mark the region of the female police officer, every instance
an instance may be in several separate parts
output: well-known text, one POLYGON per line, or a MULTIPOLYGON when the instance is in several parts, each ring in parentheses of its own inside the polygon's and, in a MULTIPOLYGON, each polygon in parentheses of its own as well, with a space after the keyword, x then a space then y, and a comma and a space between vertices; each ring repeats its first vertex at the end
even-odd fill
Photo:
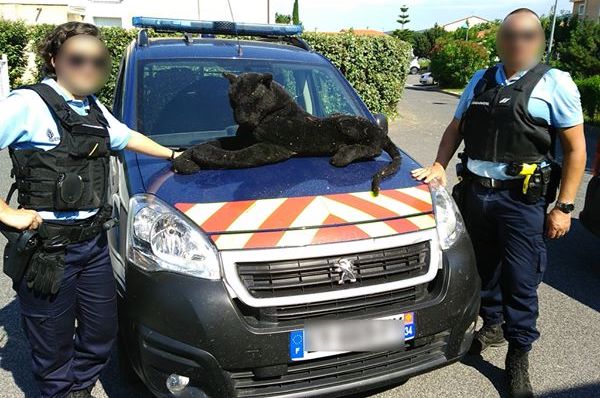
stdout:
POLYGON ((0 148, 9 147, 18 194, 19 209, 13 209, 0 199, 0 222, 18 229, 37 229, 42 242, 31 258, 25 275, 16 287, 21 307, 23 326, 32 350, 32 368, 43 397, 91 397, 91 390, 108 360, 117 329, 116 296, 105 231, 102 227, 111 213, 107 203, 108 161, 111 150, 127 149, 153 156, 172 160, 177 154, 127 127, 114 118, 93 95, 105 81, 111 61, 96 26, 78 22, 70 22, 59 26, 49 34, 40 49, 47 77, 41 83, 13 91, 8 98, 0 102, 0 148))

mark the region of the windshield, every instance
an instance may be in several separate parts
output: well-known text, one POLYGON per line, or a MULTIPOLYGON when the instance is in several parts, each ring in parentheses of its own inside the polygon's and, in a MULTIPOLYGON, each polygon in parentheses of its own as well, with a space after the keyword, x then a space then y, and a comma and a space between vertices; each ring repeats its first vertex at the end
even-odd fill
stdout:
POLYGON ((138 129, 163 145, 175 147, 185 147, 221 137, 234 136, 237 130, 228 98, 229 81, 221 75, 225 71, 237 74, 248 72, 272 73, 276 81, 284 87, 302 108, 314 116, 322 117, 337 113, 365 116, 352 93, 332 67, 311 64, 258 60, 222 59, 169 59, 140 62, 141 89, 138 90, 138 129))

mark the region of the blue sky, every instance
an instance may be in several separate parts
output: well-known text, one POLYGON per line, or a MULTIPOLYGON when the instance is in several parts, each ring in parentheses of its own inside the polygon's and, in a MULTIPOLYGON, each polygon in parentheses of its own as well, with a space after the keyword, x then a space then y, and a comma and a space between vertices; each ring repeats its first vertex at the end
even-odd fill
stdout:
MULTIPOLYGON (((335 31, 351 27, 358 29, 370 28, 380 30, 391 30, 401 27, 396 22, 400 6, 406 4, 409 8, 411 22, 405 27, 414 30, 418 30, 431 27, 436 22, 441 25, 461 18, 466 16, 475 15, 488 19, 502 18, 509 12, 520 7, 528 7, 541 14, 548 14, 555 0, 414 0, 299 0, 300 8, 300 17, 306 30, 335 31)), ((294 0, 271 0, 271 10, 286 14, 291 14, 294 0)), ((558 0, 558 10, 572 10, 572 3, 568 0, 558 0)))

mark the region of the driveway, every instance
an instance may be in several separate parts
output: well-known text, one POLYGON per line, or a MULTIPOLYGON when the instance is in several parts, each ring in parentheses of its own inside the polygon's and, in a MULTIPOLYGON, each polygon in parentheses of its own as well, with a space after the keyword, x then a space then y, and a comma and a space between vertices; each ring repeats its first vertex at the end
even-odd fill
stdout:
MULTIPOLYGON (((564 240, 549 243, 550 263, 540 291, 540 314, 539 325, 542 335, 532 354, 532 380, 539 397, 587 397, 600 396, 600 297, 597 290, 600 285, 600 242, 584 230, 576 219, 572 231, 564 240)), ((374 392, 368 396, 380 398, 454 397, 473 398, 505 396, 502 381, 503 360, 506 348, 487 351, 482 359, 470 359, 412 379, 402 386, 384 391, 374 392)), ((458 98, 414 85, 417 76, 409 76, 409 83, 399 107, 400 119, 390 124, 390 134, 396 143, 423 164, 432 162, 444 127, 451 119, 458 98)), ((7 278, 3 274, 0 278, 0 398, 36 397, 36 388, 30 372, 29 348, 20 328, 18 306, 7 278)), ((144 398, 150 396, 142 388, 130 385, 120 380, 116 354, 93 394, 99 398, 144 398)), ((1 151, 0 159, 0 193, 6 193, 10 184, 8 173, 10 166, 7 151, 1 151)), ((582 203, 583 188, 579 194, 578 205, 582 203)), ((451 171, 450 182, 456 181, 451 171)))
MULTIPOLYGON (((600 397, 600 297, 597 292, 600 285, 600 241, 584 229, 578 220, 574 220, 572 231, 562 240, 549 242, 549 265, 539 290, 540 304, 540 314, 538 325, 542 335, 531 354, 531 378, 537 396, 563 398, 572 397, 600 397)), ((490 398, 507 396, 502 382, 506 347, 485 351, 482 358, 467 358, 461 362, 412 379, 402 386, 372 395, 373 398, 412 398, 423 397, 490 398)), ((390 134, 396 143, 422 164, 430 164, 435 157, 438 143, 445 128, 452 118, 458 101, 457 97, 419 86, 417 76, 410 76, 399 108, 400 118, 390 125, 390 134)), ((590 175, 587 173, 578 195, 575 217, 579 214, 590 175)), ((449 168, 449 186, 455 183, 454 162, 449 168)), ((589 146, 595 148, 595 141, 599 138, 590 133, 588 137, 589 146)))

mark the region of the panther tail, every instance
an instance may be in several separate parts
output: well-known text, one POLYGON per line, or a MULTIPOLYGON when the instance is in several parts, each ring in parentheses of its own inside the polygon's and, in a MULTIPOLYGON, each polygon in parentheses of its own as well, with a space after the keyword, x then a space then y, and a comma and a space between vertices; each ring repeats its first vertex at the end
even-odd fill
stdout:
POLYGON ((400 169, 401 161, 401 154, 396 146, 389 137, 386 137, 386 141, 383 146, 383 150, 389 154, 392 159, 390 163, 381 169, 373 176, 371 189, 373 193, 377 196, 379 192, 380 188, 380 184, 382 180, 390 177, 396 173, 400 169))

